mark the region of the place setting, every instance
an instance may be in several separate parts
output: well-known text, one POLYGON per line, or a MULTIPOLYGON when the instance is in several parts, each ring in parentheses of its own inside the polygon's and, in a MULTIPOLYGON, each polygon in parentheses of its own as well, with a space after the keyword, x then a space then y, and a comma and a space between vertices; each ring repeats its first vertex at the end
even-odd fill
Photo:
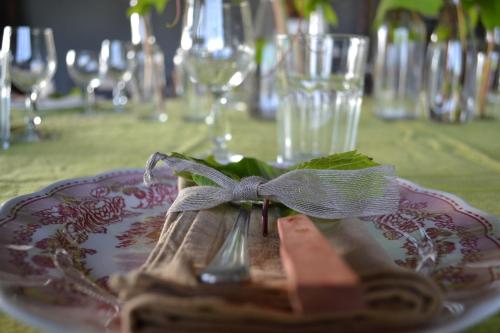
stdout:
MULTIPOLYGON (((500 177, 499 103, 500 7, 479 1, 439 1, 414 5, 406 1, 334 1, 133 0, 121 9, 130 26, 129 41, 112 29, 79 41, 64 41, 66 23, 51 15, 52 29, 10 23, 4 26, 0 56, 1 130, 0 175, 0 327, 7 332, 77 332, 144 333, 181 332, 494 332, 500 309, 500 177), (15 104, 23 93, 24 107, 15 104), (54 95, 65 101, 51 104, 54 95)), ((19 15, 31 8, 3 5, 19 15)))

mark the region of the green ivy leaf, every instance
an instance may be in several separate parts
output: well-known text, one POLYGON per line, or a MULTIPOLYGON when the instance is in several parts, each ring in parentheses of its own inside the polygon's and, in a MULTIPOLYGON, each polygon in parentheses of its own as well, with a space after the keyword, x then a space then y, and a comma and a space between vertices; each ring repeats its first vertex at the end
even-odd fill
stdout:
POLYGON ((376 16, 374 22, 374 28, 377 28, 382 23, 385 16, 388 11, 395 9, 404 9, 414 11, 426 16, 432 17, 436 17, 439 13, 439 11, 443 4, 443 0, 382 0, 379 5, 377 9, 376 16))

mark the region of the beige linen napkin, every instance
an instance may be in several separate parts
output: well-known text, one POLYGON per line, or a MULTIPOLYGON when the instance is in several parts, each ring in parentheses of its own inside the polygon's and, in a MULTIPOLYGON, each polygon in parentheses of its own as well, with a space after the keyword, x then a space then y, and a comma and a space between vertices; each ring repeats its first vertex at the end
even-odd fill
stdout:
POLYGON ((227 235, 237 216, 237 209, 226 204, 213 209, 196 212, 183 212, 168 215, 158 243, 141 269, 128 275, 112 279, 112 285, 124 303, 122 314, 123 323, 127 332, 141 333, 182 332, 346 332, 389 330, 424 324, 441 310, 441 291, 432 281, 414 272, 398 267, 370 235, 362 221, 355 219, 332 221, 316 221, 316 225, 330 241, 336 250, 361 278, 366 309, 355 312, 314 315, 298 315, 293 313, 288 298, 285 279, 279 255, 279 240, 276 228, 276 212, 270 216, 269 236, 262 237, 260 225, 260 210, 253 209, 249 234, 249 244, 251 260, 251 283, 216 286, 197 283, 196 276, 215 254, 227 235))

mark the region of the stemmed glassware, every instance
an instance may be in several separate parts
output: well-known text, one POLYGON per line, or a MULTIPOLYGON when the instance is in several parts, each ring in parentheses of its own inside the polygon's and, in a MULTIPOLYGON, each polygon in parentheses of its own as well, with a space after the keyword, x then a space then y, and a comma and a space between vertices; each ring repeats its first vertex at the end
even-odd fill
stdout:
POLYGON ((210 114, 207 118, 210 134, 210 138, 214 146, 212 152, 215 158, 221 162, 226 162, 232 160, 226 145, 231 138, 227 116, 222 104, 227 100, 223 96, 233 88, 241 84, 254 65, 254 43, 251 13, 248 1, 218 0, 188 0, 186 13, 181 41, 182 54, 186 68, 191 80, 206 86, 212 93, 214 101, 210 114))
POLYGON ((56 53, 52 30, 49 28, 35 28, 24 26, 14 28, 7 26, 3 32, 3 45, 9 45, 10 53, 10 73, 12 83, 19 89, 27 94, 25 104, 28 112, 27 121, 27 132, 19 139, 23 141, 38 141, 42 138, 36 127, 41 123, 41 118, 37 109, 37 101, 41 89, 46 86, 55 73, 56 69, 56 53))
POLYGON ((69 75, 72 79, 80 88, 82 92, 82 96, 85 101, 85 114, 94 114, 95 98, 95 90, 100 84, 99 61, 99 57, 96 52, 88 50, 83 50, 77 51, 73 50, 69 50, 66 55, 66 63, 69 75))
POLYGON ((100 57, 99 61, 100 65, 100 74, 102 78, 109 79, 113 84, 113 104, 116 112, 122 112, 128 100, 128 99, 125 93, 126 84, 132 78, 132 74, 134 67, 134 53, 131 45, 123 41, 115 40, 104 40, 101 46, 100 57))

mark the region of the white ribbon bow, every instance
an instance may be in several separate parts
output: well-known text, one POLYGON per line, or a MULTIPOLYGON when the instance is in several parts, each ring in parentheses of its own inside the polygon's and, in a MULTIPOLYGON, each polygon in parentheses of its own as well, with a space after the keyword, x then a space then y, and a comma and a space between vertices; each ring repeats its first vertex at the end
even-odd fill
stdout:
POLYGON ((155 181, 152 172, 156 164, 161 160, 177 173, 188 172, 206 177, 219 186, 195 186, 186 188, 180 191, 168 212, 174 212, 200 210, 211 208, 227 202, 242 201, 248 200, 257 201, 268 199, 272 201, 279 202, 296 211, 310 216, 327 219, 388 214, 396 211, 399 203, 399 189, 395 179, 395 172, 392 166, 384 165, 355 170, 331 170, 299 169, 290 171, 270 180, 255 176, 247 177, 237 181, 210 167, 196 162, 168 156, 161 153, 154 153, 147 162, 144 178, 145 184, 150 184, 155 181))

